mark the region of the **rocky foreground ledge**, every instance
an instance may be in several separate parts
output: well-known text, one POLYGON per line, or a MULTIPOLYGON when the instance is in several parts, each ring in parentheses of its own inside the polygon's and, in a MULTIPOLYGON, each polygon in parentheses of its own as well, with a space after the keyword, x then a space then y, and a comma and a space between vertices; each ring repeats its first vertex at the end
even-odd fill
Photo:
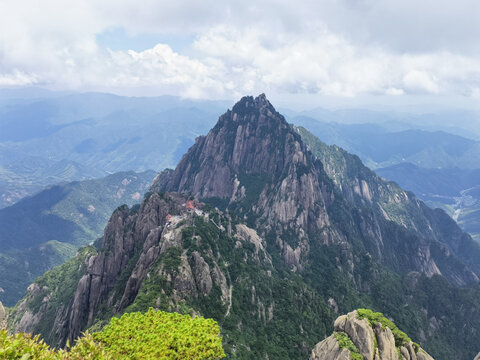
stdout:
POLYGON ((433 360, 433 358, 428 354, 417 344, 412 342, 410 338, 396 327, 396 325, 380 313, 375 313, 370 310, 363 309, 359 309, 344 315, 338 317, 334 324, 334 333, 330 336, 319 343, 315 346, 309 360, 400 360, 433 360))

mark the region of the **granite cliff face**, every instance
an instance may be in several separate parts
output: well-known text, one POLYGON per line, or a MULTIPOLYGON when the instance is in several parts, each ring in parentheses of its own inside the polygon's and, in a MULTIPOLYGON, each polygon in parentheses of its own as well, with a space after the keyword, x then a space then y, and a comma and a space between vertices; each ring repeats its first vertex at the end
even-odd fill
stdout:
POLYGON ((256 98, 244 97, 220 118, 216 126, 205 137, 199 137, 175 169, 158 176, 152 187, 152 191, 179 191, 204 199, 216 199, 227 208, 241 213, 266 235, 274 236, 283 253, 284 261, 293 269, 301 268, 308 260, 310 249, 314 244, 341 244, 350 252, 355 236, 362 246, 378 260, 398 273, 406 274, 410 271, 418 271, 429 276, 442 275, 457 285, 463 286, 479 282, 480 261, 473 259, 465 249, 469 248, 480 255, 480 248, 443 213, 431 210, 420 201, 394 184, 386 183, 363 165, 359 159, 336 147, 320 147, 320 151, 310 151, 319 146, 297 128, 292 128, 263 95, 256 98))
POLYGON ((304 231, 325 229, 329 224, 328 214, 325 208, 334 200, 333 190, 320 162, 316 161, 303 143, 299 135, 293 131, 282 115, 277 112, 263 94, 256 98, 244 97, 230 110, 220 117, 217 124, 207 135, 197 138, 195 145, 191 147, 174 171, 158 178, 152 187, 152 191, 175 191, 192 195, 197 199, 212 198, 224 199, 224 203, 240 205, 244 213, 253 212, 268 228, 279 227, 284 230, 289 229, 296 232, 300 229, 304 231))
POLYGON ((333 182, 337 191, 341 193, 345 201, 352 207, 351 211, 363 212, 361 223, 362 231, 371 235, 365 237, 364 243, 367 250, 383 263, 399 274, 414 269, 430 276, 441 274, 457 285, 463 286, 477 282, 480 271, 480 248, 468 234, 464 233, 446 213, 439 209, 432 210, 421 201, 412 193, 404 190, 395 183, 386 181, 364 166, 359 158, 336 146, 328 146, 302 127, 294 127, 313 154, 321 161, 328 176, 333 182), (452 254, 462 262, 452 267, 452 254))
MULTIPOLYGON (((232 358, 306 358, 317 341, 330 333, 335 314, 363 306, 378 308, 396 320, 424 344, 438 350, 441 359, 449 359, 448 348, 457 346, 461 359, 473 358, 472 349, 465 347, 480 329, 480 292, 476 272, 463 262, 456 248, 445 240, 447 232, 455 233, 456 225, 443 221, 414 197, 372 175, 345 154, 339 167, 336 154, 320 156, 275 110, 263 94, 258 98, 245 97, 222 116, 208 135, 198 138, 176 168, 159 173, 140 206, 119 208, 113 213, 100 243, 81 252, 73 260, 36 281, 8 319, 11 330, 41 333, 50 344, 62 346, 88 328, 98 329, 111 317, 126 311, 145 311, 149 307, 211 317, 221 324, 225 348, 232 358), (450 337, 449 315, 456 321, 469 321, 468 329, 450 337), (444 347, 438 347, 438 338, 449 344, 444 347), (461 290, 458 286, 472 285, 472 289, 461 290), (458 306, 455 299, 461 299, 462 307, 458 306)), ((392 354, 387 345, 392 337, 378 330, 383 345, 381 354, 392 354)), ((330 340, 327 347, 345 356, 345 351, 330 340)), ((370 343, 358 349, 375 355, 369 339, 370 343)))
POLYGON ((397 329, 392 323, 395 333, 400 333, 405 339, 395 334, 390 327, 374 320, 372 321, 359 315, 356 310, 345 315, 338 317, 334 324, 334 333, 330 336, 316 345, 311 353, 310 360, 347 360, 351 359, 368 360, 434 360, 431 356, 397 329))

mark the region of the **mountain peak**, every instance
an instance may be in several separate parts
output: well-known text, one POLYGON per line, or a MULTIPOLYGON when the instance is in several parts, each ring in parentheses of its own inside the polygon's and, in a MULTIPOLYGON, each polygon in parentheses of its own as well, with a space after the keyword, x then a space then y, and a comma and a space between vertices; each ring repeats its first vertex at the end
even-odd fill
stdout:
POLYGON ((214 128, 205 136, 199 137, 196 142, 182 159, 175 170, 165 178, 161 176, 152 186, 152 191, 172 191, 185 192, 199 199, 212 198, 222 199, 224 204, 237 204, 237 208, 245 205, 245 211, 250 211, 250 200, 255 206, 255 214, 264 218, 266 222, 277 222, 289 227, 294 231, 302 226, 306 229, 314 228, 319 229, 328 223, 323 196, 331 197, 327 190, 322 194, 320 180, 326 178, 321 165, 317 163, 299 136, 270 103, 264 93, 255 98, 248 96, 244 97, 234 105, 232 109, 222 115, 214 128))
MULTIPOLYGON (((240 99, 233 107, 231 112, 234 114, 237 114, 237 116, 242 116, 250 114, 254 114, 259 115, 259 114, 270 115, 274 115, 274 114, 283 118, 275 109, 268 99, 264 93, 262 93, 256 97, 250 96, 245 96, 240 99)), ((234 115, 234 120, 238 119, 234 115)))
POLYGON ((262 93, 256 97, 250 96, 245 96, 243 97, 234 105, 233 110, 235 113, 236 108, 242 108, 240 107, 251 108, 255 108, 259 109, 265 107, 273 107, 269 101, 264 93, 262 93))

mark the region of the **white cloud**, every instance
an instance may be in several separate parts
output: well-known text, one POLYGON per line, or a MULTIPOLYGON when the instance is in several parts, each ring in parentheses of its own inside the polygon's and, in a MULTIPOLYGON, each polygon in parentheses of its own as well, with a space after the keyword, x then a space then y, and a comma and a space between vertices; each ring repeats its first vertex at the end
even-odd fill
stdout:
POLYGON ((19 71, 18 69, 14 69, 11 73, 5 74, 0 74, 0 86, 26 86, 33 85, 37 83, 37 79, 32 75, 19 71))
POLYGON ((366 94, 400 95, 405 94, 457 94, 477 97, 480 84, 480 3, 475 0, 460 0, 454 3, 443 0, 418 2, 386 0, 293 1, 231 2, 181 0, 174 2, 152 0, 138 1, 104 1, 22 0, 0 2, 0 85, 42 85, 58 88, 113 91, 135 94, 140 90, 153 95, 167 93, 193 97, 237 97, 246 93, 257 92, 351 96, 366 94), (183 53, 173 52, 171 44, 161 44, 141 52, 104 49, 98 46, 95 36, 109 29, 120 27, 130 34, 166 34, 171 33, 194 34, 197 40, 183 53))

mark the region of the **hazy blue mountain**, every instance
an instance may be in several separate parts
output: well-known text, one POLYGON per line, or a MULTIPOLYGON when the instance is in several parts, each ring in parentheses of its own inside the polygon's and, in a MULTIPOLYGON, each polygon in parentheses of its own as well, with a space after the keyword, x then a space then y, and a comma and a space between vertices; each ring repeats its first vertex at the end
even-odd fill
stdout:
POLYGON ((387 179, 395 181, 404 188, 412 191, 420 198, 433 208, 438 207, 442 208, 457 221, 464 231, 469 232, 475 240, 480 241, 480 169, 468 170, 464 170, 456 168, 452 169, 427 169, 419 167, 409 163, 404 163, 385 168, 376 169, 377 174, 387 179))
POLYGON ((333 110, 318 108, 300 112, 287 114, 290 120, 295 116, 308 117, 324 122, 331 123, 337 123, 347 125, 371 123, 386 126, 394 125, 403 127, 405 129, 416 129, 430 131, 442 131, 473 139, 480 140, 480 113, 470 110, 452 108, 433 105, 424 107, 420 106, 386 107, 367 105, 363 108, 349 108, 333 110))
POLYGON ((297 125, 305 127, 329 145, 337 145, 357 155, 371 168, 385 167, 404 162, 409 162, 425 168, 450 168, 455 167, 467 169, 480 168, 480 142, 442 131, 429 131, 411 128, 401 123, 376 124, 372 123, 354 124, 346 124, 322 122, 309 117, 296 117, 290 120, 297 125))
POLYGON ((139 202, 155 177, 156 172, 150 170, 142 173, 126 172, 117 173, 100 179, 86 180, 51 186, 33 196, 25 198, 11 206, 0 210, 0 290, 0 301, 8 305, 15 303, 22 295, 27 287, 34 279, 53 267, 62 263, 74 255, 78 247, 94 241, 102 235, 104 227, 112 211, 122 204, 134 205, 139 202))
POLYGON ((0 209, 11 205, 23 198, 42 190, 45 186, 61 182, 67 182, 71 181, 102 177, 108 174, 104 171, 81 164, 77 162, 65 159, 57 161, 33 155, 26 155, 12 150, 4 145, 0 145, 0 158, 3 162, 0 166, 0 209))
POLYGON ((213 121, 224 107, 221 102, 187 100, 171 96, 147 98, 124 97, 100 93, 68 94, 51 92, 31 88, 30 91, 7 91, 4 100, 0 102, 0 207, 8 206, 26 195, 31 195, 45 186, 59 182, 93 178, 120 171, 142 171, 153 168, 158 170, 175 166, 184 152, 193 144, 195 137, 206 131, 213 125, 213 121), (24 97, 19 100, 15 96, 24 97))

